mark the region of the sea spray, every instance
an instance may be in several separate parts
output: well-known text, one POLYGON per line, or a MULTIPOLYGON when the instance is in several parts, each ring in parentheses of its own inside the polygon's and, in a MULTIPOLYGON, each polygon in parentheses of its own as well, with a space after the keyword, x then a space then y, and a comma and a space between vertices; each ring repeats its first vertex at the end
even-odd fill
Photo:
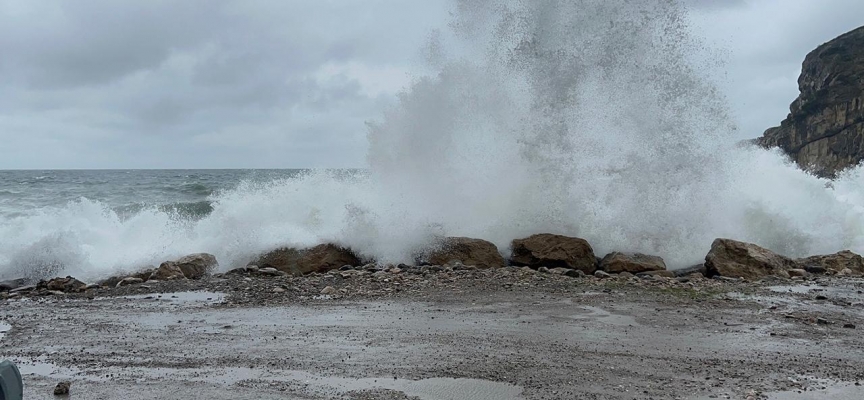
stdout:
POLYGON ((437 72, 419 78, 399 96, 397 104, 369 125, 368 171, 349 175, 317 170, 288 179, 246 183, 210 196, 208 216, 189 219, 170 209, 146 208, 125 217, 98 201, 83 199, 19 217, 4 217, 0 226, 0 273, 97 277, 194 252, 213 252, 225 269, 245 264, 254 254, 279 246, 308 246, 323 242, 337 242, 380 262, 410 262, 415 254, 442 236, 471 236, 493 241, 505 254, 512 239, 540 232, 560 233, 587 238, 599 255, 616 249, 661 255, 673 269, 701 261, 715 237, 728 237, 756 243, 791 256, 864 249, 864 178, 860 169, 851 171, 832 182, 800 172, 776 151, 736 145, 725 103, 708 77, 712 72, 686 22, 686 13, 676 1, 523 1, 473 0, 456 2, 450 31, 432 35, 430 66, 437 72))

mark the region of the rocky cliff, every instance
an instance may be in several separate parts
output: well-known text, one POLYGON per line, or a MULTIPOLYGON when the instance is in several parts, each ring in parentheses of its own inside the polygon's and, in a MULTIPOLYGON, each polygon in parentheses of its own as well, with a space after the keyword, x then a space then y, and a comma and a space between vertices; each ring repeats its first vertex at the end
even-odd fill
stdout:
POLYGON ((768 129, 756 142, 763 147, 779 147, 804 169, 824 177, 834 177, 837 172, 860 163, 864 158, 864 27, 860 27, 820 46, 806 56, 798 82, 800 95, 790 106, 790 113, 780 126, 768 129))

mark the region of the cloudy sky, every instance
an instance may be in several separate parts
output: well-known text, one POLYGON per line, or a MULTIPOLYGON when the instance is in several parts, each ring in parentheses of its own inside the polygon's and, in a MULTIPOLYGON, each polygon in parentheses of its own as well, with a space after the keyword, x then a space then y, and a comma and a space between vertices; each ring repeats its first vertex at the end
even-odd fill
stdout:
MULTIPOLYGON (((119 1, 115 0, 0 0, 0 169, 103 168, 238 168, 363 167, 367 145, 365 121, 377 119, 411 78, 423 72, 421 49, 433 29, 445 29, 452 6, 449 0, 274 0, 270 1, 174 0, 119 1)), ((783 119, 797 92, 796 81, 804 55, 821 43, 863 24, 864 3, 859 0, 690 0, 694 31, 726 61, 720 83, 740 128, 737 138, 751 138, 783 119)))

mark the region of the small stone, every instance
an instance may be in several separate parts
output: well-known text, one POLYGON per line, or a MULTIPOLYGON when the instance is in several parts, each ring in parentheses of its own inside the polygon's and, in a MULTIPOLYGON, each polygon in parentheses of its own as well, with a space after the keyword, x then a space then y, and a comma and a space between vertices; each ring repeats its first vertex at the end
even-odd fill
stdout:
POLYGON ((276 277, 281 276, 285 276, 286 274, 287 273, 283 272, 271 267, 267 267, 269 268, 262 268, 258 270, 258 274, 264 275, 267 276, 272 276, 276 277))
POLYGON ((597 278, 602 279, 610 278, 611 276, 611 275, 603 271, 598 270, 594 272, 594 276, 597 278))
POLYGON ((843 328, 850 329, 856 329, 856 325, 849 323, 847 323, 843 325, 843 328))
POLYGON ((344 265, 338 270, 343 271, 353 270, 354 268, 353 266, 349 265, 344 265))
POLYGON ((550 269, 544 266, 545 267, 539 267, 537 270, 538 272, 543 273, 550 273, 550 269))
POLYGON ((826 268, 822 266, 807 266, 803 269, 807 272, 813 274, 825 274, 826 272, 826 268))
POLYGON ((804 269, 791 269, 787 271, 790 277, 805 277, 809 275, 809 273, 804 269))
POLYGON ((393 274, 400 274, 402 271, 402 269, 398 267, 397 267, 390 269, 390 271, 389 272, 393 274))
POLYGON ((135 284, 143 283, 144 281, 143 279, 135 277, 128 277, 121 280, 117 283, 116 287, 118 287, 135 284))
POLYGON ((564 274, 565 276, 577 278, 581 278, 586 276, 584 272, 580 270, 576 269, 568 269, 564 274))
POLYGON ((336 293, 337 291, 334 287, 330 286, 326 286, 320 293, 323 295, 330 295, 336 293))
POLYGON ((619 279, 624 280, 629 279, 634 277, 634 275, 632 273, 625 271, 623 272, 622 272, 617 275, 619 279))
POLYGON ((853 271, 852 270, 848 268, 845 268, 840 271, 839 271, 837 275, 840 276, 849 276, 853 275, 853 271))
POLYGON ((286 290, 280 287, 275 287, 277 288, 273 288, 272 291, 274 293, 284 293, 285 291, 286 290))
POLYGON ((819 300, 827 300, 827 297, 823 295, 818 295, 814 297, 816 298, 814 299, 819 300))
POLYGON ((655 271, 651 271, 641 272, 635 275, 639 277, 650 276, 669 278, 673 278, 675 277, 675 273, 674 271, 666 270, 657 270, 655 271))
POLYGON ((56 396, 68 395, 70 391, 71 383, 72 382, 66 381, 60 381, 55 387, 53 393, 56 396))
POLYGON ((827 325, 831 324, 831 322, 821 317, 816 319, 816 323, 820 325, 827 325))

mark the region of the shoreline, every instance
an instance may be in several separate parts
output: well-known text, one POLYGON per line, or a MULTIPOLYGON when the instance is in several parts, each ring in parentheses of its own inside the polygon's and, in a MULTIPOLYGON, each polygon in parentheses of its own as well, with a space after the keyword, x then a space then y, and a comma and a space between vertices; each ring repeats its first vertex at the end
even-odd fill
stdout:
POLYGON ((6 355, 20 364, 24 372, 27 398, 51 398, 50 391, 59 380, 72 380, 72 395, 87 398, 142 398, 192 396, 213 398, 384 399, 447 399, 477 391, 505 399, 580 398, 605 399, 660 398, 819 398, 827 394, 859 398, 864 342, 859 333, 864 326, 864 279, 844 277, 768 278, 757 281, 651 276, 576 277, 516 267, 482 269, 466 268, 419 269, 315 273, 300 277, 253 274, 219 274, 195 280, 173 280, 67 293, 44 291, 5 301, 0 320, 12 326, 0 341, 6 355))

